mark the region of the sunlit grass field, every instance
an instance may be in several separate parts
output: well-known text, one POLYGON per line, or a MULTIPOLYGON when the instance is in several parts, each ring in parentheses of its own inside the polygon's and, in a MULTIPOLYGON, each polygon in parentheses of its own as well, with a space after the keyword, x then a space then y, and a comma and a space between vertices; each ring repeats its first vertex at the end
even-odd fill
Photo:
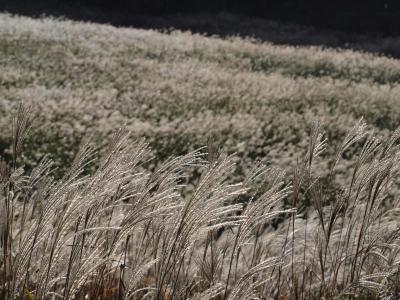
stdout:
POLYGON ((240 176, 253 160, 263 159, 285 167, 304 146, 313 119, 318 119, 326 126, 327 136, 334 145, 351 124, 363 117, 375 132, 385 135, 399 124, 400 61, 365 53, 309 47, 277 46, 248 39, 208 37, 182 32, 162 33, 149 30, 141 30, 50 19, 36 20, 2 14, 0 18, 0 109, 2 114, 0 139, 3 153, 8 154, 4 146, 9 137, 7 113, 20 102, 30 103, 37 113, 35 129, 31 136, 29 150, 25 155, 32 163, 44 154, 50 152, 61 168, 70 162, 83 136, 90 135, 103 144, 115 129, 123 125, 133 132, 134 137, 146 137, 159 160, 174 154, 182 154, 207 144, 210 139, 216 147, 230 153, 237 152, 242 161, 236 173, 240 176))
POLYGON ((280 46, 251 39, 208 37, 179 31, 161 32, 51 19, 35 19, 0 14, 0 250, 0 299, 177 299, 337 299, 396 299, 399 290, 400 232, 398 224, 400 155, 398 143, 400 136, 400 60, 361 52, 317 47, 280 46))

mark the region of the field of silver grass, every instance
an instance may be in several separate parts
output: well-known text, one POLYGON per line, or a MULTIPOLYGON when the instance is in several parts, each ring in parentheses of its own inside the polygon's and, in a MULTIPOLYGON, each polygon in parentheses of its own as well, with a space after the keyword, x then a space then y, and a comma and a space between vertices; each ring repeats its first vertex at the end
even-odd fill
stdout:
POLYGON ((176 31, 168 34, 158 32, 50 19, 39 20, 0 14, 0 151, 2 158, 0 169, 0 299, 333 299, 396 299, 399 292, 398 177, 399 99, 400 61, 391 58, 347 50, 281 46, 246 39, 209 37, 176 31))
MULTIPOLYGON (((317 118, 322 122, 333 147, 328 149, 324 163, 333 164, 334 150, 348 129, 362 116, 378 136, 386 137, 399 126, 400 108, 398 101, 400 94, 400 60, 355 51, 314 47, 279 46, 269 43, 235 37, 230 38, 206 37, 188 32, 174 31, 168 34, 161 32, 45 18, 36 19, 0 14, 0 148, 0 152, 10 157, 10 113, 20 102, 31 105, 36 111, 34 124, 24 156, 24 162, 32 168, 45 155, 50 155, 58 169, 57 175, 61 176, 71 162, 85 135, 96 136, 96 143, 102 150, 123 123, 134 139, 146 137, 156 158, 148 163, 153 169, 170 155, 183 155, 207 144, 209 138, 227 154, 237 153, 240 159, 235 169, 234 178, 242 181, 256 159, 264 159, 281 168, 294 168, 295 157, 306 147, 311 120, 317 118)), ((333 177, 340 185, 346 173, 344 169, 333 177)), ((352 164, 350 151, 344 163, 352 164)))

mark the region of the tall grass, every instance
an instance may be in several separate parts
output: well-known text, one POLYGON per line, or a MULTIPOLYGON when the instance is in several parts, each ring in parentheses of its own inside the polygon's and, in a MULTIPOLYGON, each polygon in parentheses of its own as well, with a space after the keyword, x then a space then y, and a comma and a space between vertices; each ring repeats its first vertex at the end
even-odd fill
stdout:
POLYGON ((36 20, 0 14, 0 47, 2 70, 0 77, 0 150, 3 156, 0 166, 0 299, 246 299, 397 298, 399 290, 398 162, 399 116, 398 103, 400 67, 398 60, 357 52, 306 47, 286 47, 234 38, 224 40, 179 32, 163 33, 47 19, 36 20), (196 150, 205 143, 210 131, 218 144, 224 144, 227 155, 219 155, 212 145, 196 150), (22 106, 14 118, 9 113, 19 101, 32 104, 37 112, 33 115, 22 106), (364 120, 356 121, 363 115, 380 139, 368 132, 364 120), (309 120, 319 116, 325 126, 316 122, 309 133, 309 120), (254 162, 261 158, 272 161, 272 166, 254 162), (85 134, 93 135, 93 144, 81 138, 85 134), (137 137, 145 135, 150 145, 137 137))
POLYGON ((27 175, 18 158, 30 129, 32 118, 28 110, 21 106, 13 122, 12 160, 1 162, 1 219, 0 294, 2 299, 210 299, 326 299, 338 296, 351 298, 360 297, 396 299, 399 289, 399 228, 397 220, 399 201, 389 197, 399 170, 399 129, 388 140, 382 141, 367 133, 365 122, 361 120, 348 132, 326 172, 332 176, 341 163, 343 155, 351 149, 359 149, 347 186, 335 186, 314 174, 327 143, 321 124, 314 122, 307 151, 289 174, 259 163, 247 174, 245 181, 231 183, 230 177, 235 168, 235 156, 216 155, 210 146, 208 156, 199 150, 183 156, 168 159, 151 173, 141 166, 149 157, 149 149, 144 141, 130 142, 128 130, 121 129, 116 132, 105 154, 98 158, 97 151, 89 142, 82 145, 72 164, 60 180, 54 179, 52 161, 47 158, 42 159, 34 170, 27 175), (183 196, 188 169, 195 167, 202 173, 190 196, 183 196), (242 197, 250 199, 243 204, 242 197), (96 171, 87 170, 95 165, 96 171))

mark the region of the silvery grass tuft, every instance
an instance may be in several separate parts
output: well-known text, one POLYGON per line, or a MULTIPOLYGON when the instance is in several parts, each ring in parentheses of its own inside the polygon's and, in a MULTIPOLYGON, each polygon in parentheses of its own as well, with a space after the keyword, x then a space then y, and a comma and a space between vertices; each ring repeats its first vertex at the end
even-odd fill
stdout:
POLYGON ((338 149, 334 163, 325 170, 319 170, 327 143, 320 123, 314 122, 307 152, 294 169, 287 173, 258 162, 242 182, 231 182, 236 162, 235 156, 217 155, 210 146, 208 155, 198 151, 166 160, 151 173, 142 166, 149 159, 150 151, 144 141, 131 142, 128 130, 117 130, 105 154, 99 158, 95 146, 85 142, 69 169, 61 179, 54 179, 52 161, 45 156, 30 173, 25 172, 19 157, 32 120, 29 110, 21 105, 13 123, 11 150, 11 160, 1 163, 0 176, 1 187, 0 299, 295 299, 326 299, 338 296, 352 298, 363 296, 372 298, 395 299, 399 291, 399 227, 396 220, 399 209, 399 202, 388 197, 399 170, 398 130, 385 142, 369 135, 362 119, 351 129, 338 149), (317 175, 325 172, 332 178, 336 175, 345 152, 359 149, 359 153, 351 168, 351 181, 345 186, 334 186, 317 175), (192 168, 199 168, 201 176, 190 194, 184 193, 186 178, 192 168))
POLYGON ((228 183, 227 177, 233 172, 235 161, 233 156, 220 157, 207 162, 204 155, 198 151, 168 160, 151 173, 145 170, 140 164, 148 158, 149 150, 143 141, 131 144, 128 133, 123 129, 117 131, 105 155, 97 161, 95 148, 89 143, 84 144, 66 174, 59 181, 52 178, 52 162, 46 157, 27 176, 19 165, 18 158, 24 139, 28 135, 31 122, 29 111, 21 105, 13 125, 12 161, 2 164, 1 181, 2 192, 1 205, 1 298, 10 299, 25 297, 36 299, 59 298, 65 299, 102 298, 129 299, 150 298, 159 299, 210 298, 225 294, 225 298, 238 298, 241 294, 234 285, 246 287, 246 295, 253 295, 263 279, 255 275, 278 264, 278 260, 269 258, 252 264, 240 274, 231 275, 233 267, 240 259, 240 249, 250 238, 254 227, 280 214, 286 214, 292 211, 272 211, 271 204, 288 193, 289 188, 278 183, 246 207, 246 211, 236 200, 250 189, 251 182, 266 172, 265 167, 260 165, 249 177, 248 182, 228 183), (183 197, 180 190, 185 178, 185 170, 191 167, 197 167, 203 170, 201 178, 189 197, 183 197), (234 243, 227 239, 224 246, 216 245, 216 235, 219 230, 238 230, 234 243), (98 168, 88 176, 86 170, 96 159, 98 168), (224 253, 221 259, 220 247, 224 253))

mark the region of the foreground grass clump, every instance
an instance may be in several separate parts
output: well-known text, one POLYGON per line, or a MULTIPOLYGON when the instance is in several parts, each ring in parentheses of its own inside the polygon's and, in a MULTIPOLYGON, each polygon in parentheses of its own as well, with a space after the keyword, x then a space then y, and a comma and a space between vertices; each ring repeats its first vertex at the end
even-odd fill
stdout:
POLYGON ((211 152, 206 156, 198 151, 166 160, 151 173, 141 166, 150 153, 145 142, 130 143, 127 130, 119 129, 101 158, 96 158, 96 150, 88 143, 83 145, 68 170, 59 181, 52 177, 53 166, 51 160, 44 158, 30 174, 26 174, 18 159, 32 123, 28 111, 21 107, 14 121, 11 161, 1 163, 0 232, 0 299, 7 299, 227 299, 329 299, 333 297, 383 299, 395 298, 400 287, 399 270, 400 228, 397 222, 400 201, 389 196, 399 171, 399 148, 400 128, 389 139, 382 141, 368 134, 364 122, 360 121, 348 132, 334 157, 334 164, 318 172, 330 176, 341 166, 344 153, 352 148, 359 149, 352 169, 348 169, 350 181, 341 187, 323 180, 314 173, 326 145, 325 135, 319 123, 314 123, 306 154, 297 163, 292 175, 286 175, 283 171, 256 164, 244 181, 233 183, 228 180, 235 168, 234 156, 217 156, 211 152), (182 197, 186 176, 191 168, 197 168, 202 175, 189 196, 182 197), (94 172, 86 172, 95 159, 98 166, 94 172), (244 195, 251 199, 244 206, 238 200, 244 195), (328 195, 324 192, 329 189, 334 191, 328 195), (303 205, 308 200, 312 205, 303 205))

